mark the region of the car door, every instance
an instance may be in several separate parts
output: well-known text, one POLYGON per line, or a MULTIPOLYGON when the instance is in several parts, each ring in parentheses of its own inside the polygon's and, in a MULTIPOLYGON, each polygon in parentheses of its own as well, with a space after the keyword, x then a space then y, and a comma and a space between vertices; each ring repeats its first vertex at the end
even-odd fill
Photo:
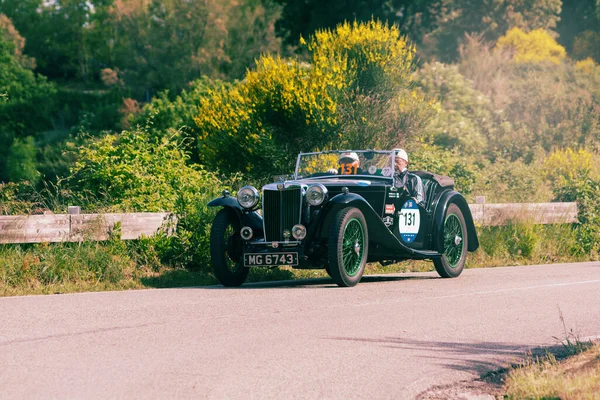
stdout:
POLYGON ((387 190, 384 208, 383 222, 402 243, 410 247, 417 249, 424 249, 428 238, 429 217, 425 209, 421 206, 412 198, 408 194, 403 188, 397 188, 391 185, 387 190))

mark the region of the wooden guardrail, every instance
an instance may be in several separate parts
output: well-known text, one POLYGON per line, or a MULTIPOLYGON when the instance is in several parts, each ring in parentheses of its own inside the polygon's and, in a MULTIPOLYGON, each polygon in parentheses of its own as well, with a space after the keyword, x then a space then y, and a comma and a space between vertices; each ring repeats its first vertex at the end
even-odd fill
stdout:
POLYGON ((124 240, 137 239, 143 236, 151 236, 155 234, 161 229, 166 229, 167 234, 173 234, 177 222, 176 215, 169 213, 79 214, 76 209, 70 207, 71 214, 28 215, 10 216, 0 216, 0 244, 4 244, 52 242, 70 242, 107 240, 117 227, 120 231, 120 238, 124 240))
POLYGON ((484 196, 478 196, 476 204, 469 205, 475 224, 482 226, 498 226, 505 225, 511 221, 517 221, 528 222, 536 224, 549 224, 572 223, 577 222, 577 203, 571 202, 559 203, 510 203, 486 204, 484 196))
MULTIPOLYGON (((34 215, 12 216, 0 216, 0 244, 32 243, 49 242, 77 242, 87 240, 106 240, 114 230, 116 226, 120 226, 120 237, 124 240, 136 239, 142 236, 152 236, 160 229, 167 229, 168 234, 173 234, 177 221, 176 216, 170 213, 138 213, 116 214, 78 214, 78 207, 69 207, 69 214, 34 215)), ((469 205, 476 225, 483 226, 497 226, 504 225, 511 221, 519 221, 544 224, 572 223, 577 222, 577 203, 519 203, 485 204, 484 197, 477 197, 478 203, 469 205)))

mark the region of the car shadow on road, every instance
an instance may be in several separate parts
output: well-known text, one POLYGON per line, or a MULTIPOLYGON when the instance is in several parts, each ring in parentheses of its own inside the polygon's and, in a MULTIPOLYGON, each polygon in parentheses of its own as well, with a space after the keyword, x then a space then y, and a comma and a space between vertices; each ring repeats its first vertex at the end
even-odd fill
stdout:
MULTIPOLYGON (((348 289, 338 287, 331 278, 312 278, 310 279, 282 280, 274 281, 269 281, 246 283, 242 287, 232 288, 224 287, 220 285, 201 287, 201 289, 254 289, 277 288, 287 289, 308 288, 322 288, 333 289, 331 288, 348 289)), ((381 275, 365 276, 360 280, 359 286, 371 283, 392 282, 415 280, 419 280, 442 279, 436 276, 430 276, 408 275, 400 276, 396 275, 390 276, 381 275)))
POLYGON ((519 362, 524 359, 532 357, 541 357, 551 353, 560 356, 566 349, 561 345, 542 347, 533 347, 528 345, 497 342, 476 342, 436 341, 389 337, 375 338, 328 337, 323 339, 364 343, 377 343, 389 348, 416 351, 417 357, 425 359, 438 360, 440 365, 453 370, 472 372, 476 373, 483 377, 491 371, 497 371, 519 362))

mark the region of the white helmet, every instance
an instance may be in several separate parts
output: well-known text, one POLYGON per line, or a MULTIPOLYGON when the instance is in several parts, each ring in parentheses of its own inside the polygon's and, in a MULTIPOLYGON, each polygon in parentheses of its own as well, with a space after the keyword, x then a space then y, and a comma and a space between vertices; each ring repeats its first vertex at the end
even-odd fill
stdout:
POLYGON ((395 157, 405 160, 408 164, 408 156, 405 150, 398 148, 397 148, 393 150, 395 153, 395 157))
POLYGON ((359 158, 357 153, 355 152, 344 152, 346 153, 342 153, 339 158, 339 162, 350 162, 359 161, 359 158))

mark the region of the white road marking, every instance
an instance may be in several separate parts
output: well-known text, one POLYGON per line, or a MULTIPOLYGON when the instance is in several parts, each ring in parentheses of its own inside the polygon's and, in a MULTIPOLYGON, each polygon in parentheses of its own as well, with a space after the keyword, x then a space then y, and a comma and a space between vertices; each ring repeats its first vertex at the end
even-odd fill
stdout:
POLYGON ((525 287, 501 289, 489 291, 483 291, 466 293, 450 295, 442 296, 432 297, 430 298, 438 299, 460 297, 475 295, 480 295, 502 293, 517 291, 530 290, 547 288, 556 287, 561 287, 579 285, 595 283, 600 283, 600 280, 591 280, 589 281, 584 281, 564 283, 559 283, 544 285, 529 286, 525 287))

